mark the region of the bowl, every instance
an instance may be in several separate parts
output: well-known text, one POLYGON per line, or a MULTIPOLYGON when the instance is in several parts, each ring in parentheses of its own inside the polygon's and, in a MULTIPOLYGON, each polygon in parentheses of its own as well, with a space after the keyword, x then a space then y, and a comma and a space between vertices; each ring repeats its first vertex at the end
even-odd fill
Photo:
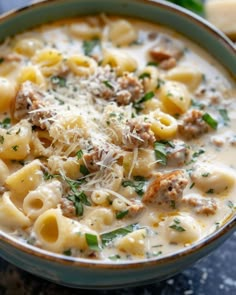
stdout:
MULTIPOLYGON (((147 261, 135 261, 114 263, 110 262, 95 261, 81 258, 72 258, 48 252, 23 243, 0 231, 0 256, 11 263, 33 274, 58 284, 77 288, 96 289, 109 289, 121 287, 145 284, 162 280, 172 276, 211 252, 219 246, 232 234, 236 227, 236 214, 221 227, 221 228, 193 245, 174 253, 160 258, 152 258, 147 261)), ((0 17, 0 40, 40 24, 68 17, 104 12, 137 17, 172 28, 201 46, 212 54, 228 72, 232 77, 236 78, 236 62, 234 45, 219 31, 200 17, 176 6, 163 1, 131 0, 116 0, 112 1, 106 0, 52 0, 47 2, 38 3, 6 14, 0 17)))

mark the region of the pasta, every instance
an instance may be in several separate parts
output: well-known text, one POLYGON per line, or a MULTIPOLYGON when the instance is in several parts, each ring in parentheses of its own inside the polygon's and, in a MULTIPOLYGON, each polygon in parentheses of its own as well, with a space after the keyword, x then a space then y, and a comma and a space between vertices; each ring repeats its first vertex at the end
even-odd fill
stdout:
POLYGON ((165 28, 136 19, 103 15, 99 16, 89 16, 47 24, 12 37, 1 46, 0 59, 0 229, 15 238, 47 251, 69 256, 108 261, 142 260, 168 255, 196 243, 216 230, 235 214, 236 202, 236 183, 235 148, 236 144, 235 83, 211 57, 185 39, 165 28))

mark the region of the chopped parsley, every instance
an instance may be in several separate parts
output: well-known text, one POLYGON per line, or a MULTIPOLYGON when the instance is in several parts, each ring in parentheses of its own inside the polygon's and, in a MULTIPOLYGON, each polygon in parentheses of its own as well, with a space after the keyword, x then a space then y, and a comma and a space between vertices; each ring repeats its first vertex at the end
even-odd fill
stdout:
POLYGON ((156 66, 156 67, 160 64, 157 62, 153 61, 149 61, 147 64, 147 66, 156 66))
POLYGON ((166 144, 162 142, 158 141, 157 140, 154 144, 154 150, 156 159, 159 163, 163 165, 167 165, 167 155, 166 144))
POLYGON ((116 219, 121 219, 125 217, 129 212, 129 210, 126 210, 118 212, 116 214, 116 219))
POLYGON ((15 151, 18 151, 19 147, 18 145, 14 145, 13 147, 12 145, 12 149, 15 151))
POLYGON ((201 176, 203 177, 207 177, 211 174, 208 172, 204 173, 203 172, 201 176))
POLYGON ((117 254, 115 255, 114 255, 107 257, 111 260, 115 261, 121 259, 121 256, 117 254))
POLYGON ((99 248, 98 240, 97 236, 89 233, 85 233, 85 235, 86 241, 90 249, 94 251, 100 251, 100 246, 99 248))
POLYGON ((86 166, 84 165, 80 165, 80 172, 85 176, 89 174, 90 173, 86 166))
POLYGON ((156 88, 156 89, 160 89, 161 87, 161 86, 165 84, 165 81, 159 78, 158 77, 157 83, 158 81, 156 88))
POLYGON ((206 106, 202 103, 196 100, 192 99, 191 102, 191 106, 195 107, 193 108, 199 108, 197 109, 203 110, 205 107, 206 106))
POLYGON ((102 83, 107 87, 111 89, 112 91, 114 88, 110 81, 106 80, 105 79, 102 83))
POLYGON ((72 189, 73 194, 71 194, 66 198, 71 201, 72 201, 75 208, 75 212, 77 216, 82 216, 83 214, 83 205, 91 206, 90 202, 88 201, 87 196, 83 191, 80 191, 72 189))
POLYGON ((83 156, 83 152, 84 151, 80 150, 76 153, 77 159, 81 159, 83 156))
POLYGON ((0 64, 4 62, 4 58, 2 57, 0 57, 0 64))
POLYGON ((224 125, 228 125, 227 124, 230 120, 229 115, 228 117, 228 113, 226 109, 220 109, 218 110, 220 115, 221 115, 222 119, 223 119, 224 125))
POLYGON ((232 201, 229 200, 227 203, 227 206, 231 209, 233 210, 235 207, 232 201))
POLYGON ((4 142, 4 136, 0 135, 0 144, 3 144, 4 142))
POLYGON ((122 181, 122 186, 125 187, 129 187, 127 186, 133 187, 136 193, 141 196, 144 194, 144 188, 146 179, 144 177, 140 176, 136 176, 135 175, 134 180, 135 181, 127 180, 122 181))
POLYGON ((64 77, 58 76, 52 76, 51 79, 52 84, 57 85, 61 87, 65 87, 66 85, 66 79, 64 77))
POLYGON ((11 119, 7 117, 8 118, 2 119, 4 120, 0 122, 0 127, 6 129, 8 129, 11 125, 11 119))
POLYGON ((172 221, 174 221, 174 224, 170 225, 169 228, 173 229, 179 232, 183 232, 186 231, 181 225, 180 227, 180 223, 181 223, 179 219, 177 218, 176 218, 172 221))
POLYGON ((199 149, 199 150, 193 153, 192 155, 192 159, 191 159, 190 163, 195 162, 199 156, 205 153, 205 150, 203 149, 199 149))
POLYGON ((140 105, 143 103, 151 99, 155 96, 155 93, 152 91, 145 94, 145 95, 138 100, 133 103, 133 107, 135 108, 138 113, 140 111, 144 108, 140 105))
POLYGON ((132 224, 125 227, 119 228, 110 232, 105 233, 101 234, 102 245, 104 246, 108 245, 111 241, 118 237, 121 237, 126 235, 132 232, 137 229, 138 229, 138 225, 135 223, 136 224, 132 224))
POLYGON ((82 46, 84 53, 87 56, 91 56, 92 53, 95 48, 95 47, 99 46, 100 48, 100 40, 96 38, 92 40, 84 40, 82 46))
POLYGON ((72 254, 71 249, 67 249, 69 250, 66 250, 62 253, 67 256, 71 256, 72 254))
POLYGON ((192 189, 195 185, 194 181, 190 186, 189 188, 192 189))
POLYGON ((218 125, 218 123, 210 114, 206 113, 204 114, 203 114, 202 118, 212 129, 216 130, 218 125))
POLYGON ((147 73, 146 72, 142 73, 140 76, 139 74, 139 79, 150 78, 150 76, 151 78, 150 73, 147 73))
POLYGON ((50 174, 49 172, 45 171, 43 175, 44 180, 49 180, 55 178, 59 176, 58 174, 50 174))

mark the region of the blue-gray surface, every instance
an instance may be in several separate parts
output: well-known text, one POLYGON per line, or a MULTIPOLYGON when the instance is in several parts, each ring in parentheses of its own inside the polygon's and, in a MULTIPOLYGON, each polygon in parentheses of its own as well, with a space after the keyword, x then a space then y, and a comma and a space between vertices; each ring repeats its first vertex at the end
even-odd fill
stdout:
MULTIPOLYGON (((232 237, 225 242, 222 246, 209 256, 172 278, 162 282, 145 286, 108 291, 96 291, 97 295, 152 295, 150 294, 160 295, 236 295, 236 232, 232 237)), ((79 294, 81 295, 94 294, 95 291, 81 290, 76 290, 56 285, 36 277, 21 270, 9 264, 0 258, 0 295, 57 295, 70 295, 79 294)), ((0 0, 0 13, 13 7, 19 7, 23 4, 30 1, 25 0, 0 0)))

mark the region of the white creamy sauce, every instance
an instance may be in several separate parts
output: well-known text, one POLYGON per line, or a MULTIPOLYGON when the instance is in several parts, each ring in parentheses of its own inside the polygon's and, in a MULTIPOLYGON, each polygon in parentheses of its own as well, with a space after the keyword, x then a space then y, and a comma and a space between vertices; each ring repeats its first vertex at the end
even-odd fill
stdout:
POLYGON ((0 139, 0 228, 16 238, 46 250, 73 256, 117 261, 122 260, 145 259, 173 253, 198 241, 215 231, 235 214, 236 202, 236 163, 235 159, 236 139, 236 97, 235 84, 224 69, 207 53, 185 38, 166 28, 134 19, 125 19, 101 16, 62 21, 37 28, 8 40, 0 48, 0 108, 1 114, 0 139), (160 36, 168 36, 167 48, 158 45, 160 36), (165 62, 175 62, 170 67, 165 62))

